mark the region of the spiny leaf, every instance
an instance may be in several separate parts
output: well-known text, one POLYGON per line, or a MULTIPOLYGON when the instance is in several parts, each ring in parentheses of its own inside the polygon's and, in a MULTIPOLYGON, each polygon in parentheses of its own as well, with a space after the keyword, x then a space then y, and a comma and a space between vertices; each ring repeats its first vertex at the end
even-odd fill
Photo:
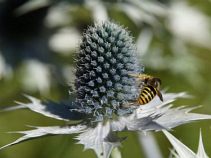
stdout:
POLYGON ((171 152, 176 158, 208 158, 208 157, 204 149, 203 143, 202 141, 201 130, 200 132, 200 136, 199 141, 198 150, 197 154, 195 153, 181 142, 167 131, 165 130, 163 130, 163 132, 171 143, 174 148, 176 151, 176 153, 173 149, 171 152))
POLYGON ((75 107, 69 106, 73 103, 69 103, 70 105, 66 105, 65 103, 58 103, 51 101, 43 102, 40 100, 31 96, 27 95, 24 95, 32 102, 30 103, 26 103, 16 102, 20 105, 12 106, 10 106, 2 109, 2 111, 11 111, 19 109, 28 108, 33 111, 41 114, 45 116, 60 120, 68 121, 71 120, 79 120, 83 118, 85 116, 84 113, 81 113, 76 110, 73 110, 73 108, 75 107))
POLYGON ((207 154, 206 153, 204 148, 203 143, 201 132, 201 129, 200 131, 200 135, 198 149, 197 154, 197 158, 208 158, 207 154))
POLYGON ((36 138, 48 135, 52 135, 67 134, 79 133, 86 129, 86 126, 82 125, 78 125, 74 126, 58 126, 40 127, 33 127, 36 129, 25 131, 9 132, 12 133, 19 133, 25 135, 19 138, 15 141, 4 146, 0 148, 0 150, 5 148, 22 142, 25 141, 36 138))
POLYGON ((165 130, 163 130, 163 132, 170 142, 178 154, 180 158, 192 158, 196 157, 196 154, 181 142, 167 131, 165 130))
POLYGON ((184 97, 188 96, 184 93, 173 93, 169 94, 163 93, 163 95, 164 101, 162 102, 157 98, 155 98, 151 103, 150 101, 149 105, 145 105, 145 107, 141 107, 138 109, 137 110, 137 117, 139 118, 150 114, 150 113, 154 115, 160 115, 154 121, 160 125, 168 129, 169 129, 173 128, 182 124, 184 124, 198 120, 211 119, 211 115, 200 114, 194 113, 190 113, 190 111, 197 108, 199 106, 193 107, 191 107, 181 106, 177 108, 172 108, 172 105, 169 104, 179 97, 184 97))

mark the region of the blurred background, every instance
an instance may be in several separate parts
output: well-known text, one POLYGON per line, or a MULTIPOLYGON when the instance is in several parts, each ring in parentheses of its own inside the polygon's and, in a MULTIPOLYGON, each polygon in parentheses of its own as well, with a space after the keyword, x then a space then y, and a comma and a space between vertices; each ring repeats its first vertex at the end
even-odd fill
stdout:
MULTIPOLYGON (((111 20, 125 26, 131 33, 136 43, 141 63, 145 65, 145 72, 161 78, 162 80, 162 88, 169 92, 178 92, 185 91, 194 96, 190 99, 182 99, 175 102, 175 106, 188 105, 204 105, 195 111, 199 113, 211 114, 211 31, 211 0, 205 0, 200 1, 194 0, 89 0, 0 0, 0 106, 15 105, 14 100, 24 102, 28 102, 23 96, 23 94, 28 94, 42 99, 63 100, 68 98, 68 91, 74 79, 74 57, 78 47, 82 33, 87 27, 97 21, 111 20)), ((1 158, 74 158, 95 158, 94 152, 90 150, 83 152, 83 145, 75 145, 74 135, 70 136, 59 136, 47 137, 26 142, 20 144, 6 149, 0 152, 1 158)), ((62 125, 64 122, 57 121, 26 110, 19 110, 0 114, 0 145, 2 146, 16 139, 19 135, 8 133, 5 132, 12 131, 31 129, 25 125, 41 126, 56 125, 62 125)), ((180 126, 174 129, 173 134, 185 144, 193 150, 197 150, 198 141, 200 127, 201 129, 205 147, 207 154, 211 156, 211 129, 210 127, 211 121, 202 121, 180 126)), ((123 158, 132 157, 145 157, 142 147, 139 142, 137 133, 122 132, 119 136, 129 136, 120 148, 123 158)), ((163 156, 168 158, 171 146, 166 138, 160 131, 154 134, 163 156)))

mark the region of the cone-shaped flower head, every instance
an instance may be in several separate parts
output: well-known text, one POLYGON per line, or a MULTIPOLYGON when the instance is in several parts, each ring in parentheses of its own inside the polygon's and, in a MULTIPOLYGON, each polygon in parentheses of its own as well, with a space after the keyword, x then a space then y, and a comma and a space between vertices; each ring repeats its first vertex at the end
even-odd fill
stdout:
POLYGON ((96 117, 101 118, 106 117, 104 116, 111 117, 114 113, 119 114, 123 112, 121 105, 129 100, 133 100, 137 93, 137 89, 135 85, 135 81, 134 78, 130 77, 129 74, 139 73, 140 69, 138 67, 136 48, 134 44, 132 38, 127 31, 120 26, 110 22, 104 22, 106 23, 96 24, 92 27, 89 27, 83 35, 82 40, 77 58, 76 69, 76 77, 75 84, 77 92, 77 101, 87 112, 95 115, 96 117))

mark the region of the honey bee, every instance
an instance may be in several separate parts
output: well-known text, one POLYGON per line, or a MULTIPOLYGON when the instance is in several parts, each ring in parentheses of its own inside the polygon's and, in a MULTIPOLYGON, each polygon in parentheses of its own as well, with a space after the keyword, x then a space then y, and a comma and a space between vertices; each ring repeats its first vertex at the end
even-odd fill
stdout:
POLYGON ((158 78, 145 74, 130 74, 130 76, 134 77, 141 81, 140 86, 139 84, 139 88, 142 84, 141 90, 139 96, 136 101, 137 104, 139 105, 143 105, 148 103, 157 95, 162 102, 163 100, 163 99, 162 95, 160 91, 161 80, 158 78))

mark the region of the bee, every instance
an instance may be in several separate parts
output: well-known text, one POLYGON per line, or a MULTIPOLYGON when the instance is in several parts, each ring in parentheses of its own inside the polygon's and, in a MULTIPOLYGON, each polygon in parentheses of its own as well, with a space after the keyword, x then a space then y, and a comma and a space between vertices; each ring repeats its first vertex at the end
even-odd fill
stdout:
POLYGON ((140 89, 141 89, 140 93, 136 101, 137 104, 139 105, 143 105, 148 103, 157 95, 162 102, 163 100, 163 99, 162 95, 160 91, 161 81, 159 78, 155 77, 145 74, 130 74, 130 76, 134 77, 141 81, 140 85, 139 86, 139 87, 142 86, 140 89))

